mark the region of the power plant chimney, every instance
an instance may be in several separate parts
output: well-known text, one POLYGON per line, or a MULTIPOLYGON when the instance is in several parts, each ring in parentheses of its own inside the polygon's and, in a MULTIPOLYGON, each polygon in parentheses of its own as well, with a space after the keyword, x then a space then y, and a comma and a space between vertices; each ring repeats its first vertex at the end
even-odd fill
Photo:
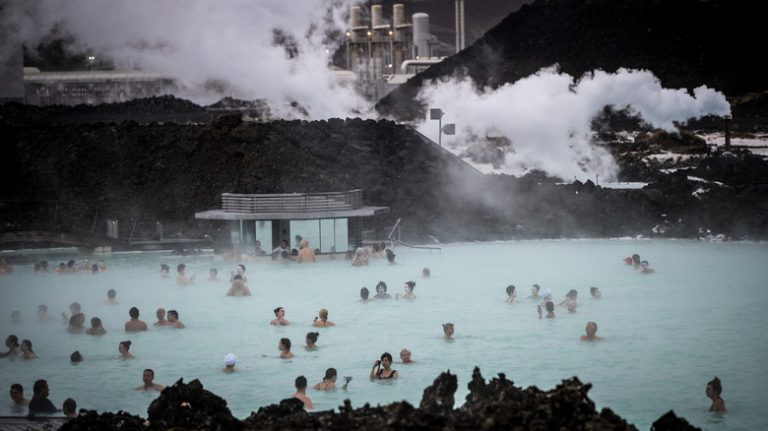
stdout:
POLYGON ((455 0, 455 23, 456 45, 456 51, 457 53, 465 48, 465 21, 464 0, 455 0))

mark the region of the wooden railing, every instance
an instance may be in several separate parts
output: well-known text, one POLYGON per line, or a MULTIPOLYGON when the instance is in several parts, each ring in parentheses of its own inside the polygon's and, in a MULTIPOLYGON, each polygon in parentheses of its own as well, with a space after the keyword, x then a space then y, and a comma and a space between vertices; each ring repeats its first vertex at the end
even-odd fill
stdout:
POLYGON ((358 189, 346 192, 314 193, 268 194, 244 194, 222 193, 222 210, 226 212, 245 213, 297 212, 305 212, 328 211, 356 209, 362 207, 362 190, 358 189))

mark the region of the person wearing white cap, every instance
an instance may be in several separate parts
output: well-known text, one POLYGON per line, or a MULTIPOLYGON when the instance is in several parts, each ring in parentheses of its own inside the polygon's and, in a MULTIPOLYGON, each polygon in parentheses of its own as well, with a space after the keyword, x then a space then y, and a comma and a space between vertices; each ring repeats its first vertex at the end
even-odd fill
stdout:
POLYGON ((224 372, 226 372, 230 373, 235 371, 236 361, 236 356, 231 353, 227 353, 229 354, 225 355, 224 362, 225 367, 223 369, 224 372))
POLYGON ((547 302, 551 302, 552 300, 552 291, 548 288, 544 288, 540 291, 539 295, 541 299, 541 305, 545 306, 547 302))

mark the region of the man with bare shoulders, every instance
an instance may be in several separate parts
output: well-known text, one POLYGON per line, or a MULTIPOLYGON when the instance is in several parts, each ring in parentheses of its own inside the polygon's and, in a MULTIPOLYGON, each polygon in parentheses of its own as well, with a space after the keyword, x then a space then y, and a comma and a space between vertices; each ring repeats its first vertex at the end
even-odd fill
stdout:
POLYGON ((166 318, 166 311, 162 307, 157 309, 156 314, 157 320, 158 321, 154 322, 153 326, 166 326, 170 325, 170 323, 166 318))
POLYGON ((170 326, 177 329, 183 329, 185 326, 182 322, 178 320, 178 312, 175 310, 169 310, 167 313, 167 320, 170 326))
POLYGON ((307 379, 303 376, 298 376, 295 381, 296 392, 293 394, 293 398, 295 398, 303 402, 305 409, 312 409, 313 405, 311 400, 306 394, 307 383, 307 379))
POLYGON ((125 332, 135 332, 144 331, 148 330, 147 324, 143 321, 139 320, 139 311, 137 307, 133 307, 129 310, 130 320, 125 323, 125 332))
POLYGON ((596 336, 596 332, 598 328, 595 322, 589 321, 586 326, 586 335, 582 335, 580 338, 581 341, 602 341, 603 339, 602 337, 596 336))
POLYGON ((142 376, 143 384, 135 389, 141 391, 150 391, 148 390, 162 391, 164 388, 164 386, 153 382, 154 377, 155 375, 153 369, 145 369, 142 376))

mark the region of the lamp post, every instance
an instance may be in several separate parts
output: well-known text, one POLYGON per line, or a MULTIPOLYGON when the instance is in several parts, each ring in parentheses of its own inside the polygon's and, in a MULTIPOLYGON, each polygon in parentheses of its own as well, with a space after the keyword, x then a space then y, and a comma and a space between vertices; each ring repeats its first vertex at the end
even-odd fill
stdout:
POLYGON ((442 147, 441 140, 441 136, 444 132, 447 135, 455 135, 455 123, 450 123, 443 126, 442 123, 442 118, 445 113, 441 109, 437 108, 430 108, 430 119, 433 120, 437 119, 439 122, 439 129, 438 142, 440 147, 442 147))
POLYGON ((95 60, 95 56, 92 55, 87 57, 89 64, 89 70, 91 70, 93 69, 93 65, 95 60))

